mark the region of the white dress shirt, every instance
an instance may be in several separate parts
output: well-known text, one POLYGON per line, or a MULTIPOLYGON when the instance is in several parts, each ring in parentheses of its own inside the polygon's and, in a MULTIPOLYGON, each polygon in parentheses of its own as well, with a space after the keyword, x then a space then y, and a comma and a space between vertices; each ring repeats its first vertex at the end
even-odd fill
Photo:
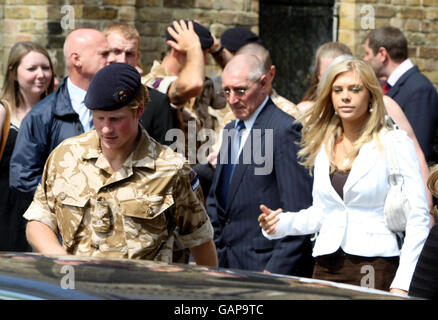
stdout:
POLYGON ((395 85, 402 75, 410 69, 414 67, 414 66, 411 60, 409 59, 407 59, 401 63, 391 74, 388 78, 387 81, 387 82, 391 87, 395 85))
POLYGON ((92 130, 92 115, 90 110, 86 107, 84 103, 84 99, 86 94, 86 91, 80 88, 73 84, 69 77, 67 80, 67 87, 72 105, 75 112, 79 115, 79 119, 82 125, 85 132, 92 130))
MULTIPOLYGON (((248 119, 244 120, 245 128, 238 134, 234 135, 232 143, 232 163, 237 163, 241 152, 246 141, 256 120, 258 116, 265 106, 270 96, 267 96, 257 109, 256 109, 248 119), (237 150, 239 135, 241 135, 241 139, 240 146, 239 150, 237 150)), ((237 118, 234 124, 235 129, 239 120, 237 118)))

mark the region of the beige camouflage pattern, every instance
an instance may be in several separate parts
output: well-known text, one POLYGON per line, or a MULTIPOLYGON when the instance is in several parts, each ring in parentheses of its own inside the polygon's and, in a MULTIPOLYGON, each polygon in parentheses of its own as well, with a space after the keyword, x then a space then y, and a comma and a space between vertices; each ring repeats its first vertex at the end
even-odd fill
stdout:
POLYGON ((281 110, 297 119, 300 115, 301 114, 300 110, 295 106, 297 105, 282 96, 280 96, 273 88, 273 91, 270 97, 272 100, 281 110))
MULTIPOLYGON (((163 79, 157 87, 153 87, 157 90, 167 95, 167 91, 171 83, 177 79, 177 76, 161 66, 160 62, 155 60, 149 73, 142 76, 141 79, 142 84, 146 86, 152 87, 153 83, 159 78, 163 79)), ((175 105, 171 105, 175 108, 180 108, 184 106, 184 105, 177 106, 175 105)))
MULTIPOLYGON (((175 109, 176 117, 178 120, 177 127, 185 133, 185 156, 188 157, 188 147, 196 147, 194 154, 200 147, 206 141, 207 137, 202 129, 211 129, 216 130, 219 126, 217 119, 208 109, 220 110, 226 107, 226 100, 222 93, 216 92, 214 85, 211 79, 207 77, 204 83, 204 87, 202 93, 197 97, 190 98, 186 103, 177 106, 172 104, 175 109), (189 121, 196 121, 196 145, 189 145, 188 140, 188 125, 189 121)), ((154 61, 153 65, 150 72, 142 77, 142 83, 147 86, 152 87, 167 95, 168 89, 172 82, 176 80, 177 76, 165 69, 158 61, 154 61), (157 79, 161 79, 158 86, 153 86, 157 79)))
POLYGON ((197 177, 183 157, 167 147, 161 145, 147 135, 146 131, 142 128, 142 135, 138 145, 119 170, 114 172, 101 151, 98 136, 95 130, 64 141, 49 155, 42 177, 42 183, 38 186, 32 204, 23 216, 28 220, 37 220, 46 224, 57 234, 62 235, 62 244, 69 254, 114 258, 132 258, 171 262, 175 233, 184 247, 189 248, 199 245, 213 239, 213 229, 205 210, 202 189, 196 185, 197 177))

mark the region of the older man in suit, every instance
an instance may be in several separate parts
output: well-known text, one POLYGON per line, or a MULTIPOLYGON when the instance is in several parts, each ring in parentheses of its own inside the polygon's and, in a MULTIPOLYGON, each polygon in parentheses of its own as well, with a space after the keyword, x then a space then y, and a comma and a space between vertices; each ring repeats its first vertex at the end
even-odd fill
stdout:
POLYGON ((294 123, 295 119, 279 109, 268 96, 266 75, 261 61, 255 55, 243 54, 232 58, 223 71, 222 86, 228 102, 237 119, 229 123, 224 130, 223 140, 213 181, 207 200, 207 210, 215 230, 215 238, 220 266, 225 267, 311 277, 312 263, 310 255, 311 245, 308 237, 289 237, 279 240, 271 241, 264 238, 258 225, 257 219, 260 203, 268 202, 274 207, 288 208, 297 211, 311 204, 311 178, 297 160, 298 143, 300 136, 300 126, 294 123))

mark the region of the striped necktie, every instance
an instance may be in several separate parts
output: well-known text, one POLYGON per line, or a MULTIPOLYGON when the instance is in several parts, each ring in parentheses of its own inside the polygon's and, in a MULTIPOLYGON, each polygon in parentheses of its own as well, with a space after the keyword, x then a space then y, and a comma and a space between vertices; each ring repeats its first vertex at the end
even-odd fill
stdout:
MULTIPOLYGON (((234 139, 229 138, 228 149, 228 161, 223 166, 221 180, 220 195, 220 202, 224 208, 226 205, 226 200, 230 183, 234 172, 235 166, 237 161, 232 162, 232 140, 234 139)), ((238 136, 238 144, 236 149, 238 154, 239 148, 240 150, 241 138, 240 130, 245 129, 245 125, 243 121, 239 120, 235 129, 238 136)), ((236 158, 238 159, 237 153, 236 158)))

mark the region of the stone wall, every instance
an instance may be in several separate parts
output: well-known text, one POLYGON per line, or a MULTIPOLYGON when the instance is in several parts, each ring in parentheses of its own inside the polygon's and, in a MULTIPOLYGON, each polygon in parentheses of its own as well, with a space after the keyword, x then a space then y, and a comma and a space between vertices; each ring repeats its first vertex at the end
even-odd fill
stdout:
MULTIPOLYGON (((16 41, 30 40, 35 41, 45 46, 58 61, 57 72, 60 76, 65 75, 62 48, 65 37, 73 28, 92 27, 101 30, 106 25, 114 21, 124 21, 135 25, 141 34, 141 60, 145 67, 150 66, 154 59, 161 59, 162 55, 166 48, 164 37, 166 27, 174 20, 185 19, 195 19, 210 29, 212 33, 218 36, 227 28, 237 25, 245 26, 258 33, 258 0, 224 0, 220 1, 206 0, 101 0, 95 1, 73 0, 0 0, 0 55, 2 63, 2 72, 0 79, 2 83, 9 50, 16 41)), ((212 59, 208 71, 209 75, 218 71, 212 59)))
MULTIPOLYGON (((114 21, 124 21, 134 24, 141 33, 141 61, 148 68, 154 59, 160 59, 166 47, 164 36, 165 29, 173 20, 192 18, 208 27, 218 37, 225 29, 237 25, 246 26, 258 34, 258 20, 259 0, 253 0, 99 0, 95 1, 73 0, 0 0, 0 58, 3 63, 0 81, 2 81, 9 49, 16 41, 27 40, 36 41, 47 47, 58 62, 57 73, 61 76, 65 74, 62 52, 63 41, 71 28, 90 27, 101 29, 107 24, 114 21)), ((339 17, 338 40, 347 44, 357 56, 363 56, 363 44, 368 28, 390 25, 398 27, 404 31, 408 39, 410 47, 410 58, 438 86, 438 65, 436 61, 438 54, 438 0, 336 0, 336 7, 339 17)), ((211 59, 207 71, 211 75, 218 70, 211 59)))
POLYGON ((364 46, 365 38, 370 28, 378 28, 384 26, 393 26, 402 30, 408 40, 409 52, 409 56, 412 60, 429 79, 438 87, 438 0, 369 0, 365 1, 345 0, 337 0, 336 4, 339 16, 339 26, 338 39, 346 44, 352 49, 354 54, 363 58, 364 52, 364 46))

